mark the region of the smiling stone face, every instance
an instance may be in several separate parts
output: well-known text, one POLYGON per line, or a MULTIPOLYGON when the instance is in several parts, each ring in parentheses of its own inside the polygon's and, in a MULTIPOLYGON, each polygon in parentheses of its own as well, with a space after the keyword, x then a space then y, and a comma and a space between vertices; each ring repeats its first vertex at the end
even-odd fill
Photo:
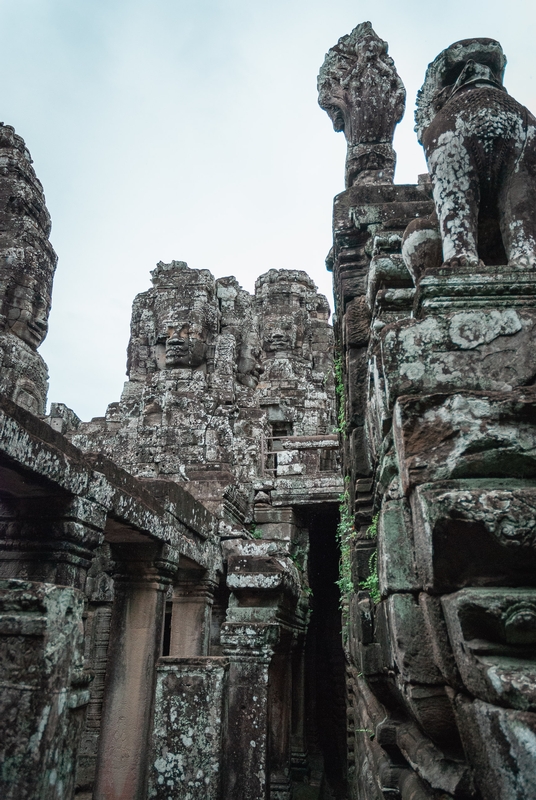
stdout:
POLYGON ((41 185, 34 172, 30 156, 23 141, 10 126, 0 124, 0 154, 2 185, 0 189, 0 392, 33 413, 44 414, 48 386, 46 365, 37 350, 47 335, 53 278, 56 264, 56 256, 49 242, 50 222, 41 185))
POLYGON ((206 360, 207 346, 206 342, 202 337, 190 335, 190 326, 186 324, 177 329, 171 329, 171 332, 165 343, 165 362, 166 368, 193 368, 201 366, 206 360))
POLYGON ((292 350, 297 346, 298 331, 297 327, 291 320, 277 317, 270 317, 265 321, 264 332, 263 349, 268 353, 272 353, 292 350))
POLYGON ((47 322, 50 305, 41 288, 38 281, 30 279, 26 281, 15 284, 7 296, 6 330, 14 334, 35 349, 41 344, 46 335, 48 326, 47 322))

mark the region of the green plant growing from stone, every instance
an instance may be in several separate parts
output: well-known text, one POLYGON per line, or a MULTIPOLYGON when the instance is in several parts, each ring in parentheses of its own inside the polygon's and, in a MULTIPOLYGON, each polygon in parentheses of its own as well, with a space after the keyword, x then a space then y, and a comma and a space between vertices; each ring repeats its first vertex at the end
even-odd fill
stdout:
POLYGON ((337 527, 337 540, 340 549, 339 578, 336 582, 341 594, 341 610, 343 610, 343 599, 354 591, 351 568, 351 541, 356 538, 356 534, 353 517, 350 510, 348 488, 344 493, 339 496, 340 505, 339 506, 340 520, 337 527))
POLYGON ((375 737, 375 732, 372 730, 368 728, 359 728, 354 732, 359 733, 364 733, 368 734, 369 737, 372 741, 375 737))
POLYGON ((375 550, 371 555, 368 563, 369 571, 369 575, 366 580, 359 582, 359 587, 369 592, 371 598, 375 604, 379 603, 381 596, 379 586, 379 581, 377 559, 377 551, 375 550))
POLYGON ((255 525, 253 525, 249 532, 251 537, 258 540, 262 538, 262 531, 258 529, 255 525))
POLYGON ((368 527, 366 533, 367 538, 371 539, 377 537, 378 529, 379 511, 372 519, 371 523, 368 527))
POLYGON ((307 552, 305 547, 297 546, 289 553, 289 557, 293 562, 298 570, 303 573, 305 568, 305 564, 307 552))
POLYGON ((341 434, 344 440, 346 437, 346 424, 345 401, 345 392, 343 376, 342 356, 338 355, 334 360, 335 384, 335 388, 338 406, 337 419, 337 432, 341 434))

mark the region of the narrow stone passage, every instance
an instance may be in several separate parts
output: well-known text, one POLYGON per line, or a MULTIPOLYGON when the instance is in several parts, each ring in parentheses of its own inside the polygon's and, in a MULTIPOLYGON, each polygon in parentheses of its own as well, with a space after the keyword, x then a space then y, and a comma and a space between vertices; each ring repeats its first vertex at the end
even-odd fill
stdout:
POLYGON ((306 642, 306 714, 311 772, 311 784, 320 781, 319 798, 342 800, 346 797, 346 719, 345 696, 345 661, 341 638, 341 626, 340 595, 337 583, 339 568, 339 553, 336 541, 337 511, 331 509, 314 513, 309 522, 310 549, 309 556, 309 579, 313 594, 312 611, 306 642))

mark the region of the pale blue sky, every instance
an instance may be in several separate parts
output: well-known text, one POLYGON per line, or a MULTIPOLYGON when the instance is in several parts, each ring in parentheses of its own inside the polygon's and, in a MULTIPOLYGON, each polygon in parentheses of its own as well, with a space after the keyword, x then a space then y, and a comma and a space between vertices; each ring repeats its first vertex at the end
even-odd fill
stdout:
POLYGON ((408 93, 406 116, 394 140, 398 155, 397 182, 413 182, 426 167, 412 129, 414 100, 428 62, 453 41, 477 35, 500 39, 508 58, 505 85, 516 98, 536 111, 534 52, 536 11, 529 0, 472 0, 432 3, 421 0, 353 0, 37 0, 0 0, 0 59, 3 75, 0 117, 25 138, 44 188, 53 223, 51 240, 59 256, 48 339, 41 349, 51 372, 50 400, 64 402, 85 419, 103 414, 107 403, 118 399, 123 383, 131 304, 135 294, 150 287, 149 272, 158 260, 185 259, 192 268, 208 268, 217 276, 234 274, 250 292, 256 276, 273 267, 306 269, 331 301, 330 278, 323 265, 329 247, 332 197, 343 188, 345 145, 343 134, 335 134, 327 117, 316 105, 316 77, 326 51, 359 22, 370 19, 377 33, 386 40, 408 93))

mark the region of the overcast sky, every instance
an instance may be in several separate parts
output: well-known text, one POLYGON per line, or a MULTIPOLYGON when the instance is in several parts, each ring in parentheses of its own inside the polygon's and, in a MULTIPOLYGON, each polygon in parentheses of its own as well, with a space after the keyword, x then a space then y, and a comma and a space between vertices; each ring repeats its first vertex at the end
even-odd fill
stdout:
POLYGON ((323 263, 331 243, 331 198, 344 189, 345 136, 334 133, 327 115, 317 107, 316 77, 326 51, 360 22, 370 20, 379 36, 385 38, 407 91, 407 111, 394 140, 398 155, 396 183, 414 182, 426 166, 413 132, 413 103, 428 63, 444 48, 461 37, 484 36, 500 39, 509 61, 504 84, 518 100, 536 112, 535 56, 536 16, 534 0, 373 0, 15 0, 0 0, 0 60, 3 75, 0 118, 24 137, 44 188, 53 223, 51 240, 59 256, 49 334, 41 350, 50 370, 50 400, 64 402, 84 419, 103 414, 108 403, 118 399, 123 386, 131 304, 135 295, 151 286, 149 272, 159 260, 186 260, 191 268, 209 268, 216 277, 233 274, 252 292, 256 276, 273 267, 305 269, 331 301, 331 279, 323 263))

